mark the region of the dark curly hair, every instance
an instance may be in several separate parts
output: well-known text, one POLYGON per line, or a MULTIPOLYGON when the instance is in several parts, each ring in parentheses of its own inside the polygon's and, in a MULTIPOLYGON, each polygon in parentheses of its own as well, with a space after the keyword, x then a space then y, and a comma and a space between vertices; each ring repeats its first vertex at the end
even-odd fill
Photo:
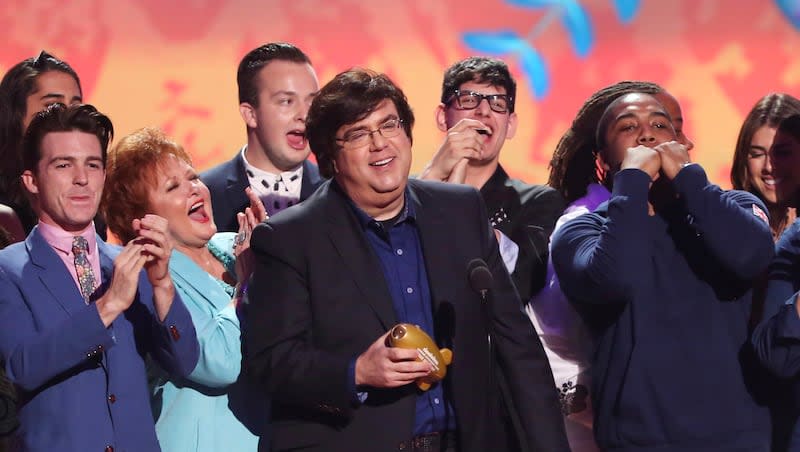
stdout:
POLYGON ((548 184, 562 194, 568 204, 585 195, 589 184, 603 182, 603 175, 596 162, 596 154, 598 147, 596 140, 596 131, 600 118, 609 105, 620 96, 630 93, 658 94, 664 91, 662 87, 652 82, 640 81, 622 81, 601 89, 593 94, 583 105, 574 118, 571 126, 560 139, 552 156, 548 184))
POLYGON ((352 69, 339 74, 323 87, 313 101, 308 113, 306 124, 306 135, 312 151, 316 157, 321 175, 326 178, 334 177, 334 159, 341 146, 336 142, 336 134, 340 127, 360 121, 374 111, 382 101, 389 99, 394 103, 406 134, 411 140, 414 115, 402 90, 391 81, 388 76, 364 69, 352 69))
POLYGON ((480 56, 473 56, 460 61, 454 64, 446 70, 444 75, 441 94, 441 103, 446 104, 451 100, 455 90, 465 83, 472 81, 483 84, 487 83, 493 86, 502 86, 509 98, 509 114, 514 112, 516 93, 516 82, 510 73, 507 64, 500 59, 480 56))

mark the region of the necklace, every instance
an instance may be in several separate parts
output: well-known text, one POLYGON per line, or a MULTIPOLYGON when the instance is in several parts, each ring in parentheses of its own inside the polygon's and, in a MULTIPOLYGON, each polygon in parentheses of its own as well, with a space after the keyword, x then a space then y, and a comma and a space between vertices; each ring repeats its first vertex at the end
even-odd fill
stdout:
MULTIPOLYGON (((218 247, 211 242, 208 242, 207 246, 209 250, 216 259, 222 263, 226 271, 232 275, 235 275, 234 264, 235 266, 235 257, 224 252, 218 247)), ((215 278, 214 279, 218 284, 229 296, 233 297, 235 288, 221 279, 215 278)))

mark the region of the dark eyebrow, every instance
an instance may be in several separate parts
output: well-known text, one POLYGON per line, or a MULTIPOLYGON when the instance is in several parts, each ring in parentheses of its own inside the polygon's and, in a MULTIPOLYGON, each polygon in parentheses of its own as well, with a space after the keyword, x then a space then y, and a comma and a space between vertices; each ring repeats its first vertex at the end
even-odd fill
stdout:
POLYGON ((62 161, 75 162, 76 158, 75 157, 67 156, 57 156, 59 155, 55 156, 49 160, 48 164, 57 162, 58 161, 62 161))
POLYGON ((66 97, 62 94, 54 93, 48 93, 43 95, 40 99, 44 100, 45 99, 63 99, 66 97))
MULTIPOLYGON (((50 100, 50 99, 58 101, 66 99, 64 95, 59 93, 48 93, 41 96, 39 100, 50 100)), ((73 96, 71 100, 69 101, 74 102, 78 102, 78 103, 82 102, 82 97, 80 96, 73 96)))
POLYGON ((636 115, 632 112, 627 112, 618 116, 613 120, 612 125, 614 125, 619 122, 626 119, 631 118, 636 118, 636 115))
MULTIPOLYGON (((382 125, 391 120, 399 120, 399 117, 395 114, 391 113, 388 114, 382 119, 378 122, 378 128, 382 125)), ((353 131, 366 130, 370 129, 365 125, 360 126, 346 129, 343 134, 347 134, 353 131)))
POLYGON ((670 117, 666 112, 662 111, 654 111, 649 114, 651 118, 655 116, 662 117, 667 120, 671 122, 672 122, 670 117))
POLYGON ((765 151, 765 153, 768 149, 766 147, 759 145, 751 145, 750 148, 752 150, 758 150, 765 151))

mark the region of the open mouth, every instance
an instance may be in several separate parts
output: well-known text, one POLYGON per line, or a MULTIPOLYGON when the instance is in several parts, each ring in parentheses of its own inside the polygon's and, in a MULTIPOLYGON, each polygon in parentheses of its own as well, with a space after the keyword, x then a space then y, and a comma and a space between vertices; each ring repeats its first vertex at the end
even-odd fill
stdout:
POLYGON ((189 218, 195 221, 203 222, 208 221, 208 216, 205 211, 204 207, 205 203, 204 201, 198 201, 189 208, 188 214, 189 218))
POLYGON ((287 140, 289 145, 293 148, 299 150, 305 149, 307 144, 304 130, 297 129, 287 132, 287 140))
POLYGON ((385 159, 374 162, 372 162, 368 165, 375 167, 383 167, 387 165, 393 161, 395 157, 390 157, 385 159))

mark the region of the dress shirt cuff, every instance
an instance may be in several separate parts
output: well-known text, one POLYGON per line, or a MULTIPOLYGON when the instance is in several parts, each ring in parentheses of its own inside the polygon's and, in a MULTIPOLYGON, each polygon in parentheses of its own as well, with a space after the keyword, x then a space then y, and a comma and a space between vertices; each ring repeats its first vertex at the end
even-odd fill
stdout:
POLYGON ((350 394, 350 398, 354 406, 358 406, 362 404, 367 399, 368 393, 365 391, 358 391, 355 380, 355 370, 356 362, 357 358, 352 358, 350 362, 348 368, 347 376, 348 380, 347 382, 348 392, 350 394))
POLYGON ((513 273, 518 259, 519 251, 519 246, 498 229, 500 239, 499 244, 500 253, 509 274, 513 273))

